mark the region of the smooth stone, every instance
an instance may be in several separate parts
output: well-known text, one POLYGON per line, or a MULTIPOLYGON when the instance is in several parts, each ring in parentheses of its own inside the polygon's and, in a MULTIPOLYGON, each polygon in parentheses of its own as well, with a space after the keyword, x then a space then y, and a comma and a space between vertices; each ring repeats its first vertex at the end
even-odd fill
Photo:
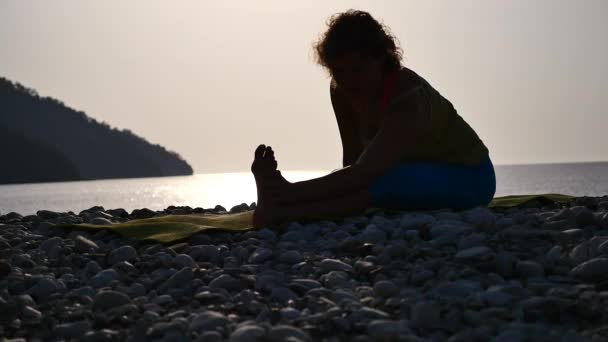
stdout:
POLYGON ((584 262, 571 270, 569 275, 577 278, 581 278, 587 280, 599 280, 608 277, 608 258, 602 257, 598 257, 584 262))
POLYGON ((270 340, 279 341, 288 341, 290 338, 303 341, 311 341, 310 336, 304 331, 296 327, 288 325, 279 324, 272 327, 269 332, 268 336, 270 340))
POLYGON ((301 315, 301 311, 295 308, 289 307, 285 307, 280 310, 280 312, 281 318, 285 320, 293 320, 298 319, 301 315))
POLYGON ((131 300, 128 296, 122 293, 115 291, 108 290, 110 291, 102 291, 97 293, 93 299, 93 309, 102 311, 116 307, 126 304, 130 304, 131 300))
POLYGON ((84 336, 82 336, 80 340, 84 342, 89 342, 110 341, 115 341, 119 339, 119 332, 115 330, 107 329, 102 329, 100 330, 87 332, 84 336))
POLYGON ((361 306, 358 310, 354 312, 349 316, 349 320, 357 322, 365 321, 375 319, 390 319, 390 315, 384 311, 366 306, 361 306))
POLYGON ((214 279, 209 283, 209 288, 221 288, 225 289, 229 291, 238 291, 242 289, 242 285, 239 280, 231 276, 226 274, 222 274, 214 279))
POLYGON ((61 281, 53 278, 47 277, 42 277, 37 283, 28 290, 28 293, 35 297, 35 298, 40 299, 44 298, 54 293, 65 289, 66 288, 65 284, 61 281))
POLYGON ((461 237, 461 238, 458 244, 458 248, 460 251, 468 249, 472 247, 483 245, 483 243, 485 239, 485 234, 474 233, 473 234, 466 236, 461 237))
POLYGON ((113 223, 113 222, 106 218, 100 217, 96 217, 90 220, 90 224, 97 225, 112 225, 113 223))
POLYGON ((276 301, 283 303, 284 303, 290 300, 295 300, 299 297, 296 293, 289 289, 285 287, 275 287, 277 288, 273 288, 271 292, 270 299, 276 301))
POLYGON ((99 272, 94 276, 91 279, 89 283, 92 287, 97 288, 101 288, 110 285, 112 281, 117 280, 120 278, 119 272, 111 268, 110 269, 106 269, 99 272))
POLYGON ((321 270, 321 272, 326 273, 331 271, 335 271, 352 272, 353 270, 352 266, 349 265, 339 260, 335 259, 323 259, 319 264, 319 266, 321 270))
POLYGON ((230 323, 230 320, 220 312, 212 311, 204 311, 204 312, 197 314, 192 320, 189 327, 190 330, 198 331, 205 330, 215 330, 217 327, 224 326, 230 323))
POLYGON ((254 251, 248 259, 248 262, 251 263, 256 264, 263 263, 272 257, 273 253, 272 251, 266 248, 259 248, 254 251))
POLYGON ((279 256, 279 261, 280 261, 287 264, 294 264, 299 263, 303 259, 301 254, 299 251, 295 250, 291 250, 283 253, 279 256))
POLYGON ((255 342, 263 338, 266 334, 266 330, 260 326, 247 324, 239 327, 234 331, 232 333, 229 338, 229 342, 255 342))
POLYGON ((141 209, 134 209, 131 213, 130 215, 134 217, 136 219, 143 219, 150 218, 156 216, 157 213, 147 208, 143 208, 141 209))
POLYGON ((386 280, 382 280, 375 283, 373 288, 375 294, 381 297, 391 297, 399 293, 399 289, 393 282, 386 280))
POLYGON ((442 235, 450 236, 455 238, 459 236, 473 231, 473 227, 466 223, 461 221, 449 220, 441 220, 436 222, 431 225, 430 232, 431 238, 435 239, 442 235))
POLYGON ((455 281, 447 282, 443 283, 436 287, 435 292, 438 295, 446 297, 461 298, 463 299, 481 290, 479 283, 471 281, 465 280, 457 280, 455 281))
POLYGON ((185 288, 191 286, 191 282, 193 278, 193 269, 189 267, 185 267, 175 273, 161 285, 160 290, 162 291, 166 291, 173 288, 185 288))
POLYGON ((272 241, 277 239, 277 236, 275 232, 267 228, 260 229, 262 230, 257 231, 260 238, 266 241, 272 241))
POLYGON ((503 252, 496 253, 495 262, 495 266, 497 273, 504 277, 508 277, 512 276, 513 272, 513 267, 516 259, 512 254, 503 252))
POLYGON ((37 320, 41 318, 42 317, 42 313, 39 311, 28 305, 23 308, 22 315, 27 318, 37 320))
POLYGON ((563 247, 559 245, 554 245, 546 254, 546 258, 550 261, 555 262, 553 261, 557 261, 560 259, 562 251, 563 251, 563 247))
POLYGON ((431 215, 426 214, 412 213, 407 213, 402 215, 399 224, 399 228, 407 230, 413 228, 417 229, 418 228, 436 221, 435 217, 431 215))
POLYGON ((482 207, 477 207, 467 210, 463 214, 464 220, 469 223, 476 227, 486 227, 495 224, 496 220, 496 216, 490 209, 482 207))
POLYGON ((213 245, 197 245, 190 248, 190 254, 195 260, 200 261, 205 261, 215 263, 219 261, 220 255, 219 248, 213 245))
POLYGON ((294 283, 305 287, 309 289, 318 288, 322 287, 321 283, 318 281, 313 279, 303 278, 296 278, 291 281, 291 283, 294 283))
POLYGON ((431 270, 423 269, 425 270, 418 271, 412 274, 410 280, 414 285, 419 285, 430 279, 431 279, 435 276, 435 272, 431 270))
POLYGON ((385 232, 377 227, 375 224, 369 224, 364 230, 364 231, 357 235, 356 238, 358 240, 373 243, 381 243, 385 241, 387 237, 385 232))
POLYGON ((383 319, 377 319, 371 321, 367 326, 367 334, 381 339, 385 338, 396 337, 400 335, 410 333, 407 320, 396 320, 398 321, 383 319))
POLYGON ((59 237, 54 237, 44 241, 39 245, 39 249, 43 251, 46 255, 47 257, 52 258, 57 258, 61 250, 62 239, 59 237))
POLYGON ((163 294, 154 298, 151 302, 160 305, 164 305, 169 304, 174 302, 174 301, 173 297, 167 294, 163 294))
POLYGON ((489 289, 481 295, 484 301, 485 301, 491 306, 506 306, 512 303, 513 299, 513 296, 498 289, 491 290, 489 289))
MULTIPOLYGON (((595 216, 594 216, 592 211, 585 207, 582 207, 575 215, 575 221, 578 226, 582 227, 595 225, 596 224, 595 220, 595 216)), ((578 207, 574 207, 570 209, 573 210, 578 207)))
POLYGON ((60 336, 68 338, 76 338, 76 339, 81 337, 85 334, 92 329, 92 324, 88 321, 79 321, 75 322, 60 324, 53 329, 53 333, 60 336))
POLYGON ((598 254, 601 255, 608 256, 608 241, 605 241, 599 245, 598 250, 598 254))
POLYGON ((108 262, 112 265, 119 262, 124 261, 131 261, 137 259, 137 251, 131 246, 122 246, 112 250, 108 256, 108 262))
POLYGON ((439 305, 435 302, 431 301, 423 301, 415 304, 411 309, 411 316, 413 324, 418 327, 429 328, 438 327, 440 322, 440 309, 439 305))
POLYGON ((184 254, 179 254, 173 258, 173 263, 175 266, 181 268, 188 267, 192 268, 197 266, 194 260, 190 255, 184 254))
POLYGON ((95 261, 89 261, 86 265, 84 269, 84 273, 88 275, 91 275, 99 273, 102 270, 98 263, 95 261))
POLYGON ((75 245, 75 249, 80 252, 83 253, 93 252, 99 249, 99 246, 94 242, 88 239, 81 235, 78 235, 74 240, 75 245))
POLYGON ((540 264, 536 262, 532 261, 519 261, 516 265, 516 270, 520 276, 529 278, 532 277, 544 277, 544 267, 540 264))
POLYGON ((575 265, 581 264, 582 263, 586 261, 590 258, 589 244, 586 240, 576 246, 570 251, 569 256, 569 257, 575 265))
POLYGON ((338 288, 336 287, 348 288, 350 283, 348 273, 341 271, 331 271, 324 274, 319 277, 319 279, 326 287, 331 288, 338 288))
POLYGON ((484 258, 492 256, 494 254, 493 250, 486 246, 475 246, 477 247, 472 247, 458 252, 454 257, 459 260, 464 260, 484 258))
POLYGON ((60 217, 60 215, 59 213, 47 210, 38 210, 36 214, 36 215, 44 220, 48 220, 55 219, 60 217))

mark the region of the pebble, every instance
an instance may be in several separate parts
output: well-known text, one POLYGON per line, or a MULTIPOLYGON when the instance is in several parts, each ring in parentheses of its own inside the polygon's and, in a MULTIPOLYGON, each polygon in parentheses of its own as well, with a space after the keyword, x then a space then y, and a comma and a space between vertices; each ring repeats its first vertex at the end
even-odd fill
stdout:
POLYGON ((301 314, 301 311, 295 308, 289 307, 285 307, 280 310, 281 319, 291 321, 299 318, 301 314))
POLYGON ((86 333, 91 330, 92 324, 88 321, 79 321, 75 322, 60 324, 54 327, 54 332, 55 334, 62 337, 74 339, 77 339, 81 337, 86 333))
POLYGON ((382 319, 377 319, 369 322, 367 326, 367 334, 374 337, 378 339, 388 339, 392 338, 395 339, 401 335, 410 333, 407 320, 398 320, 398 321, 382 319))
POLYGON ((95 217, 90 220, 90 224, 97 225, 112 225, 113 223, 113 222, 106 218, 100 217, 95 217))
POLYGON ((266 330, 260 326, 252 325, 247 324, 239 327, 230 335, 229 341, 234 342, 254 342, 259 340, 266 335, 266 330))
POLYGON ((108 286, 114 281, 119 279, 121 277, 116 270, 111 268, 99 272, 94 276, 91 279, 89 284, 95 288, 100 288, 108 286))
POLYGON ((242 285, 240 281, 231 276, 226 274, 223 274, 212 280, 209 284, 209 287, 214 288, 221 288, 225 289, 229 291, 238 291, 242 289, 242 285))
POLYGON ((226 316, 219 312, 213 311, 204 311, 204 312, 197 314, 192 320, 189 326, 189 329, 195 331, 199 331, 214 330, 218 327, 222 327, 230 323, 230 320, 226 316))
POLYGON ((109 291, 102 291, 97 293, 93 299, 93 309, 102 311, 116 307, 126 304, 130 304, 131 300, 128 296, 122 293, 115 291, 107 290, 109 291))
POLYGON ((262 249, 258 249, 249 257, 248 262, 256 264, 265 262, 265 261, 270 259, 274 253, 270 250, 265 248, 260 248, 262 249))
POLYGON ((478 259, 489 257, 493 255, 494 253, 489 247, 485 246, 474 246, 476 247, 471 247, 467 249, 459 251, 455 256, 455 259, 462 260, 478 259))
POLYGON ((190 248, 190 254, 195 260, 200 261, 205 261, 215 263, 219 260, 220 255, 218 247, 211 245, 197 245, 190 248))
POLYGON ((536 262, 532 261, 519 261, 516 265, 516 269, 519 274, 523 277, 529 278, 530 277, 544 277, 544 269, 542 265, 536 262))
POLYGON ((297 341, 299 340, 304 342, 312 340, 308 334, 302 330, 294 326, 286 325, 279 324, 272 327, 270 330, 268 335, 269 339, 277 341, 290 341, 288 340, 297 341))
MULTIPOLYGON (((605 209, 591 210, 580 205, 572 208, 518 208, 496 210, 480 207, 458 212, 445 210, 350 216, 341 221, 323 220, 314 223, 290 222, 286 231, 267 229, 196 235, 180 243, 141 243, 107 231, 66 231, 50 229, 57 222, 90 222, 96 218, 117 222, 134 218, 124 211, 93 208, 79 215, 61 213, 49 223, 36 216, 0 215, 0 334, 8 339, 46 340, 52 336, 64 340, 271 341, 349 340, 356 341, 390 340, 487 341, 521 337, 550 340, 553 335, 579 341, 582 334, 598 334, 586 326, 601 323, 602 298, 608 298, 604 288, 608 266, 608 230, 601 222, 608 213, 605 209)), ((188 212, 186 207, 172 207, 162 214, 188 212)), ((231 213, 248 209, 242 205, 231 208, 231 213)), ((161 214, 143 209, 144 216, 161 214)), ((201 214, 205 208, 188 209, 201 214)))
POLYGON ((282 303, 290 300, 294 300, 298 298, 298 295, 294 292, 288 288, 282 287, 277 287, 272 289, 270 297, 271 300, 274 300, 282 303))
POLYGON ((379 296, 384 298, 393 296, 398 294, 399 292, 399 288, 392 282, 387 280, 383 280, 375 283, 373 289, 374 287, 374 293, 379 296))
POLYGON ((99 246, 94 242, 89 239, 86 238, 81 235, 78 235, 74 240, 76 250, 82 253, 87 253, 94 252, 99 249, 99 246))
POLYGON ((295 250, 291 250, 283 253, 279 256, 279 260, 284 263, 290 264, 294 264, 299 263, 303 259, 301 254, 299 251, 295 250))
POLYGON ((608 277, 608 258, 602 257, 598 257, 600 258, 595 258, 582 263, 570 271, 570 275, 574 277, 581 278, 585 280, 600 280, 608 277))
POLYGON ((194 260, 190 255, 184 254, 179 254, 173 258, 173 262, 174 266, 181 268, 188 267, 192 268, 197 266, 194 260))
POLYGON ((424 302, 419 302, 414 305, 411 310, 411 316, 412 322, 415 326, 423 328, 431 328, 438 327, 440 323, 440 309, 439 305, 435 302, 431 301, 422 301, 424 302))
POLYGON ((108 257, 108 263, 112 265, 119 262, 124 261, 134 261, 137 257, 137 251, 131 246, 121 246, 111 251, 108 257))
POLYGON ((59 237, 55 237, 48 239, 41 243, 39 247, 46 255, 47 257, 52 258, 57 258, 59 254, 61 251, 62 239, 59 237))
POLYGON ((349 265, 339 260, 335 259, 323 259, 319 264, 322 273, 326 273, 332 271, 337 271, 352 272, 353 270, 352 266, 349 265))
POLYGON ((193 278, 193 272, 192 268, 188 267, 184 267, 175 273, 160 286, 160 290, 164 292, 170 289, 177 288, 183 288, 190 287, 190 284, 193 278))

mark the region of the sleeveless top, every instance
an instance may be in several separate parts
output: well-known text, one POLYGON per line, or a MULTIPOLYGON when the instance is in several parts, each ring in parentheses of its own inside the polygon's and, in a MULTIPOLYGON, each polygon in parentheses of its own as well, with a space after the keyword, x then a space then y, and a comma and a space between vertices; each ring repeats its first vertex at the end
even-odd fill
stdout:
POLYGON ((380 104, 381 114, 399 99, 415 91, 420 91, 422 96, 427 102, 427 106, 430 110, 430 124, 426 131, 418 132, 416 139, 416 149, 403 156, 402 162, 433 162, 457 164, 471 166, 478 165, 489 156, 489 150, 475 132, 456 111, 451 102, 446 99, 425 80, 413 71, 403 68, 417 78, 417 85, 399 94, 393 94, 398 75, 398 71, 389 74, 385 81, 383 94, 380 104))

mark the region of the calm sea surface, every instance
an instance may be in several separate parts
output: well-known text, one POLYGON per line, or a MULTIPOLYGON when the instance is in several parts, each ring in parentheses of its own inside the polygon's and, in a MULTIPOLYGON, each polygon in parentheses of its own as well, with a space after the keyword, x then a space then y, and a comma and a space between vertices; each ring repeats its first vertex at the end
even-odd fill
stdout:
MULTIPOLYGON (((233 206, 243 203, 250 204, 257 200, 254 176, 249 172, 237 173, 196 174, 192 176, 107 180, 47 183, 8 185, 0 185, 0 215, 13 211, 24 215, 33 214, 42 209, 61 212, 72 211, 76 213, 96 205, 100 205, 107 209, 123 208, 128 211, 144 207, 154 210, 161 210, 171 205, 210 208, 220 204, 228 210, 233 206)), ((578 196, 599 196, 608 195, 608 162, 591 163, 538 164, 528 165, 495 165, 497 180, 496 196, 519 194, 560 193, 578 196)), ((329 174, 331 170, 317 171, 281 171, 285 178, 292 182, 305 180, 329 174)))

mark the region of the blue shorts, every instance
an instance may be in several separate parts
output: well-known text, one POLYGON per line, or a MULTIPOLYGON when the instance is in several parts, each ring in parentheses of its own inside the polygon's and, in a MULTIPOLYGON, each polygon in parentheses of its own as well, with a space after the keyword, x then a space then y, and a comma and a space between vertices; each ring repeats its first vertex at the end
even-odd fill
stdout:
POLYGON ((423 162, 400 163, 394 166, 382 175, 376 178, 368 188, 372 196, 372 207, 411 210, 432 210, 445 208, 460 209, 468 209, 478 206, 487 206, 493 198, 496 190, 496 181, 493 163, 489 156, 477 166, 469 166, 443 163, 423 162))

